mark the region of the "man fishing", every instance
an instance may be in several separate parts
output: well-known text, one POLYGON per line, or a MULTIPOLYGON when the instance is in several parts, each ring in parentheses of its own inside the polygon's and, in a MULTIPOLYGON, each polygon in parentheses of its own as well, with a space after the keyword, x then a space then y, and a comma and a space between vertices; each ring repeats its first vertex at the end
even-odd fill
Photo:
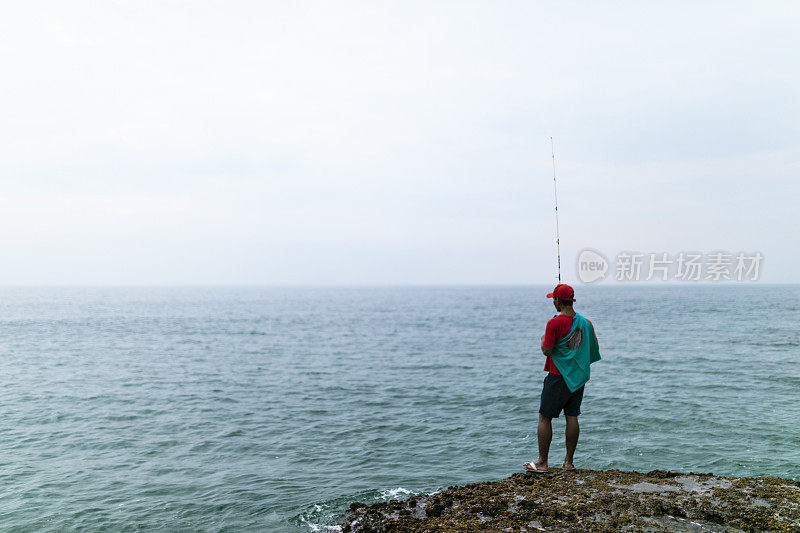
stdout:
POLYGON ((590 376, 590 364, 601 359, 599 349, 593 326, 590 321, 574 311, 573 305, 575 301, 573 288, 565 284, 559 284, 546 296, 553 299, 553 304, 559 313, 547 322, 545 334, 542 338, 541 350, 546 357, 544 370, 549 373, 544 380, 539 410, 538 435, 539 458, 532 463, 528 462, 524 463, 525 470, 539 473, 548 471, 548 458, 552 435, 552 418, 557 418, 563 409, 566 421, 566 455, 562 466, 563 470, 574 470, 573 457, 577 445, 579 434, 578 417, 583 396, 584 386, 590 376))

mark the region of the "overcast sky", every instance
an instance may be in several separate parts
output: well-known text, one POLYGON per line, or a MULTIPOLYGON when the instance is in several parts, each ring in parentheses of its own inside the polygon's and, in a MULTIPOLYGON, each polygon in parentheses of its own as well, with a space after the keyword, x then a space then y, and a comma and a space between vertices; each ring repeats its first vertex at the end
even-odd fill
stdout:
POLYGON ((0 285, 551 283, 556 274, 550 135, 555 141, 564 279, 574 281, 576 253, 588 246, 613 257, 617 252, 760 251, 764 256, 762 281, 797 283, 800 254, 800 7, 791 2, 366 2, 62 2, 7 2, 0 17, 0 285))

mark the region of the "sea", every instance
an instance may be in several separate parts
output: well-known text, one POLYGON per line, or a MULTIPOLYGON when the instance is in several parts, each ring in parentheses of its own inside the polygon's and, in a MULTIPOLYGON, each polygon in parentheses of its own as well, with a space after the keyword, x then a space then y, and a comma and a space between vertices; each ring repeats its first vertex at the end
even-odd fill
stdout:
MULTIPOLYGON (((452 287, 4 288, 0 297, 0 531, 336 531, 340 515, 354 500, 368 503, 440 491, 451 485, 506 478, 537 456, 536 428, 545 361, 539 347, 546 321, 556 313, 544 286, 452 287)), ((721 475, 800 478, 800 286, 748 284, 577 286, 575 309, 593 322, 602 352, 585 389, 575 463, 578 468, 710 472, 721 475)), ((564 452, 563 417, 555 420, 550 462, 559 466, 564 452)))

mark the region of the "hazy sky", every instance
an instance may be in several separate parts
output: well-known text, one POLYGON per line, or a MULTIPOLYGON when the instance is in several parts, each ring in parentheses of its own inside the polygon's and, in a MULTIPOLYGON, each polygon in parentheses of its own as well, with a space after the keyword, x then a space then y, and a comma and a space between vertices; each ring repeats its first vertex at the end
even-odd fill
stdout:
POLYGON ((82 2, 74 1, 5 3, 0 18, 0 142, 0 284, 269 284, 550 283, 556 276, 550 136, 555 137, 565 280, 573 280, 577 251, 589 246, 611 256, 622 250, 675 253, 686 250, 760 251, 764 256, 762 281, 797 283, 800 247, 800 7, 791 2, 405 2, 82 2))

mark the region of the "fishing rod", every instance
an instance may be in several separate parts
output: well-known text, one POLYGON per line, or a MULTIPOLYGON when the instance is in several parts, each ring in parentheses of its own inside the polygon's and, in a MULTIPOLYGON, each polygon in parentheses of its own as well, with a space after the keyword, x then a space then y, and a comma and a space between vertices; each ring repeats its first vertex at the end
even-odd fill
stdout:
POLYGON ((554 188, 555 208, 556 230, 557 257, 558 259, 558 281, 560 285, 561 279, 560 269, 561 265, 560 252, 560 238, 558 216, 557 196, 556 179, 555 160, 553 142, 553 136, 550 137, 551 143, 551 152, 553 168, 553 180, 554 188))

